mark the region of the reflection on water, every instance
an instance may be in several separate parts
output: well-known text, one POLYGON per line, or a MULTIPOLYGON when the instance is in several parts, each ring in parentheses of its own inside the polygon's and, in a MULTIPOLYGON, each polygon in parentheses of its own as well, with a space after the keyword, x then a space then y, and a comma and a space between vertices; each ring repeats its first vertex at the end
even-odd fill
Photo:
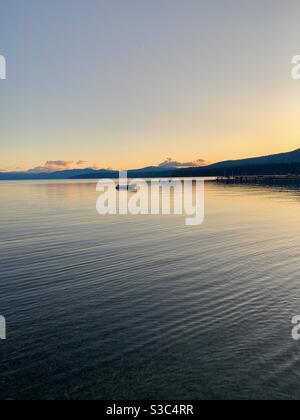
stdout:
POLYGON ((300 191, 261 187, 206 185, 206 219, 202 226, 186 227, 181 216, 98 216, 95 209, 97 194, 94 182, 19 182, 0 183, 1 210, 0 215, 0 314, 6 317, 8 341, 0 342, 0 398, 106 398, 165 399, 244 398, 300 398, 300 344, 291 339, 291 318, 300 313, 299 263, 300 259, 300 191))

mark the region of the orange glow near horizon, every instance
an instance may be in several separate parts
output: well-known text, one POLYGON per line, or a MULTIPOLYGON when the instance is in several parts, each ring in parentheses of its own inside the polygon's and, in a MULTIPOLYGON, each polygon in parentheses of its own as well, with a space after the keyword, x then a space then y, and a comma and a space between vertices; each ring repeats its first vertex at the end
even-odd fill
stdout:
POLYGON ((46 162, 64 161, 66 168, 85 166, 75 162, 84 161, 88 167, 123 169, 132 169, 158 165, 168 157, 180 162, 191 162, 201 159, 208 163, 267 155, 291 151, 300 147, 300 82, 291 79, 292 56, 300 54, 298 20, 300 5, 296 1, 287 5, 276 1, 271 9, 268 4, 255 0, 246 4, 233 0, 227 5, 196 1, 166 0, 163 7, 158 1, 116 5, 112 2, 92 1, 88 8, 81 2, 76 2, 70 15, 68 2, 62 1, 59 8, 53 3, 41 4, 29 1, 26 14, 19 14, 15 7, 7 7, 1 28, 1 48, 7 56, 8 65, 7 80, 0 83, 0 112, 1 142, 0 171, 23 171, 45 166, 46 162), (23 30, 12 34, 11 21, 23 30), (33 16, 39 16, 41 20, 29 24, 33 16))

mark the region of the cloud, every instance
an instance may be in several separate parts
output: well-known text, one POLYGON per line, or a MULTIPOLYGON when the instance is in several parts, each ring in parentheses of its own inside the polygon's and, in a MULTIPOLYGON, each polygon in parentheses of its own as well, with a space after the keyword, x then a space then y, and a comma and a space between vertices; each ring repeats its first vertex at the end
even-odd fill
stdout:
POLYGON ((100 168, 98 165, 84 160, 72 161, 57 160, 55 161, 48 161, 43 165, 36 167, 27 171, 30 173, 50 173, 68 170, 77 169, 84 169, 88 168, 90 169, 99 170, 100 168))
POLYGON ((109 167, 107 168, 103 168, 98 165, 99 164, 88 162, 89 161, 80 160, 76 162, 76 168, 79 169, 87 169, 85 168, 96 170, 111 170, 113 169, 109 167))
POLYGON ((88 162, 83 160, 80 160, 76 162, 76 166, 80 167, 82 166, 86 167, 90 164, 88 162))
POLYGON ((103 168, 98 165, 94 163, 91 163, 87 161, 80 160, 76 162, 76 166, 78 169, 82 168, 86 169, 87 168, 95 170, 112 170, 112 168, 103 168))
POLYGON ((159 167, 166 168, 179 168, 198 167, 204 166, 208 163, 203 159, 198 159, 194 161, 188 162, 180 162, 176 161, 171 158, 167 158, 165 161, 159 164, 159 167))
POLYGON ((74 162, 72 161, 66 161, 58 160, 56 161, 47 161, 44 165, 40 166, 34 168, 29 170, 28 172, 44 172, 48 173, 65 170, 72 169, 74 168, 74 162))

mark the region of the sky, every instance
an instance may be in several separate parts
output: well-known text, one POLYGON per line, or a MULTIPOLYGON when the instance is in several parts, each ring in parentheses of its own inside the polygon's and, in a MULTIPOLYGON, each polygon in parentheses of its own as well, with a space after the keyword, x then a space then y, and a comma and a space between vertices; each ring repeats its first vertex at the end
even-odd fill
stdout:
POLYGON ((293 150, 300 147, 300 83, 291 79, 291 58, 300 53, 300 0, 134 0, 1 0, 0 31, 0 52, 7 60, 7 80, 0 80, 0 170, 21 170, 44 167, 77 167, 90 166, 102 168, 129 169, 176 161, 180 165, 197 162, 201 164, 293 150))

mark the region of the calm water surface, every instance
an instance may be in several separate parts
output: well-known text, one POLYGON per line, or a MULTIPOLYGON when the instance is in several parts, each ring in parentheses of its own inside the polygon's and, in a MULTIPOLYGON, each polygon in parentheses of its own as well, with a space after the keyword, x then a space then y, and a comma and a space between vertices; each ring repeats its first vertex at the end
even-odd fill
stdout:
POLYGON ((291 318, 300 313, 300 191, 261 187, 206 185, 206 219, 203 226, 187 228, 181 216, 118 216, 102 217, 97 215, 95 208, 97 196, 94 182, 16 182, 0 183, 0 314, 7 318, 9 340, 0 342, 0 399, 89 398, 98 399, 158 399, 300 398, 300 343, 291 339, 291 318))

